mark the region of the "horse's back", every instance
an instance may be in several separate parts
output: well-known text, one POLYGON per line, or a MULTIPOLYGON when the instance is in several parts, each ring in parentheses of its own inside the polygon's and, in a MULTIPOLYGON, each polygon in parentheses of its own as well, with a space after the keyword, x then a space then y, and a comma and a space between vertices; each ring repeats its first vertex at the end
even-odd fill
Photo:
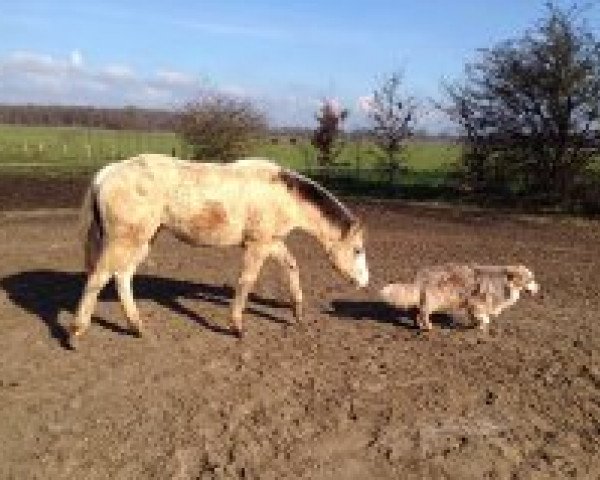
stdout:
POLYGON ((106 167, 97 174, 95 182, 104 211, 115 223, 140 224, 160 224, 193 243, 220 244, 231 244, 240 242, 245 235, 257 236, 283 234, 288 232, 296 217, 296 206, 290 199, 287 187, 280 180, 281 167, 265 158, 247 158, 226 164, 193 162, 156 154, 143 154, 106 167))
POLYGON ((176 181, 177 177, 177 160, 171 157, 153 154, 144 154, 119 162, 107 165, 95 175, 92 185, 94 194, 109 230, 111 226, 124 225, 155 225, 159 223, 169 190, 176 181))

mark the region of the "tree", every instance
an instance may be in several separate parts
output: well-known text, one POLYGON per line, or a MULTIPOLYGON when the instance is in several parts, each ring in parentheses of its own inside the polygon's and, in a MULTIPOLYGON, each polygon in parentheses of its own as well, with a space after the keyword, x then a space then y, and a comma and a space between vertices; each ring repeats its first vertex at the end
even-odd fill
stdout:
POLYGON ((600 44, 579 18, 580 11, 573 7, 567 11, 547 3, 547 14, 533 30, 528 30, 519 38, 505 41, 488 49, 481 50, 479 60, 466 66, 464 80, 445 86, 451 104, 446 110, 462 129, 465 142, 462 164, 469 180, 475 188, 486 191, 494 187, 524 193, 550 193, 556 201, 572 192, 576 181, 597 154, 599 137, 600 73, 600 44))
POLYGON ((416 104, 413 98, 405 95, 401 92, 402 80, 402 73, 396 72, 384 78, 381 83, 374 91, 371 97, 363 98, 362 107, 366 112, 372 123, 371 132, 373 139, 379 150, 381 160, 389 174, 389 181, 393 182, 396 171, 400 169, 404 160, 404 154, 405 140, 412 134, 416 104))
POLYGON ((347 109, 342 109, 336 100, 325 100, 316 116, 318 125, 313 134, 311 143, 319 152, 317 160, 321 165, 332 165, 335 161, 341 151, 343 145, 340 140, 341 126, 349 113, 347 109))
POLYGON ((258 137, 265 135, 267 127, 266 117, 248 100, 219 93, 204 96, 197 100, 187 103, 182 112, 179 132, 185 141, 193 147, 193 159, 231 161, 248 154, 251 150, 253 141, 258 137))

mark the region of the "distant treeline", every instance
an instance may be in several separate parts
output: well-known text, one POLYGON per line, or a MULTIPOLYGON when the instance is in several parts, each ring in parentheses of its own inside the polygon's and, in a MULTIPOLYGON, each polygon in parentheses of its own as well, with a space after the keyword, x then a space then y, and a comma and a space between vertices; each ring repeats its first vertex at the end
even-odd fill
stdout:
MULTIPOLYGON (((113 130, 129 130, 177 132, 180 124, 180 113, 176 111, 140 108, 136 107, 106 108, 86 106, 28 105, 0 105, 0 124, 31 126, 80 127, 102 128, 113 130)), ((272 127, 268 129, 270 135, 304 139, 310 139, 313 133, 313 129, 306 127, 272 127)), ((412 136, 416 139, 438 140, 447 142, 456 140, 454 136, 442 135, 432 135, 422 131, 418 131, 412 136)), ((371 134, 367 129, 356 129, 344 133, 349 140, 359 140, 368 139, 371 134)))
POLYGON ((71 126, 101 128, 116 130, 169 131, 176 131, 179 121, 179 114, 175 111, 144 109, 134 107, 112 108, 105 108, 82 106, 28 105, 0 105, 0 124, 35 126, 71 126))

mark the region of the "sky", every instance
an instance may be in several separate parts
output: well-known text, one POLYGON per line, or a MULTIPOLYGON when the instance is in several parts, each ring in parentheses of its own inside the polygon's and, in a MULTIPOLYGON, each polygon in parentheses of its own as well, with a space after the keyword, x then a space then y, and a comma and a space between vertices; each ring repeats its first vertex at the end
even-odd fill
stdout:
MULTIPOLYGON (((446 121, 427 105, 441 98, 441 81, 459 79, 465 63, 476 58, 476 50, 520 34, 545 13, 544 0, 369 0, 232 0, 196 1, 122 0, 70 1, 0 0, 0 103, 75 104, 105 106, 135 105, 143 107, 176 108, 205 91, 218 91, 251 98, 265 111, 273 125, 310 125, 321 100, 332 97, 350 109, 349 126, 364 124, 365 116, 359 107, 359 99, 369 95, 382 77, 394 71, 403 70, 405 93, 416 97, 421 105, 419 127, 443 131, 446 121)), ((594 33, 600 29, 600 1, 591 1, 584 15, 594 33)), ((558 5, 569 6, 572 1, 555 1, 558 5)))

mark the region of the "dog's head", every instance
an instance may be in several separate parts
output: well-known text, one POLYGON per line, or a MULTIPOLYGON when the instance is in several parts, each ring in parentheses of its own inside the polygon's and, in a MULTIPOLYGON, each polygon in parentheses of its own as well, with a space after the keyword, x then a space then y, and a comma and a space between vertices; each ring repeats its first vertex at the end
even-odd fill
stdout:
POLYGON ((532 271, 523 265, 518 265, 516 266, 507 266, 505 270, 507 280, 509 285, 516 290, 520 291, 524 291, 532 295, 538 294, 540 287, 536 280, 532 271))

